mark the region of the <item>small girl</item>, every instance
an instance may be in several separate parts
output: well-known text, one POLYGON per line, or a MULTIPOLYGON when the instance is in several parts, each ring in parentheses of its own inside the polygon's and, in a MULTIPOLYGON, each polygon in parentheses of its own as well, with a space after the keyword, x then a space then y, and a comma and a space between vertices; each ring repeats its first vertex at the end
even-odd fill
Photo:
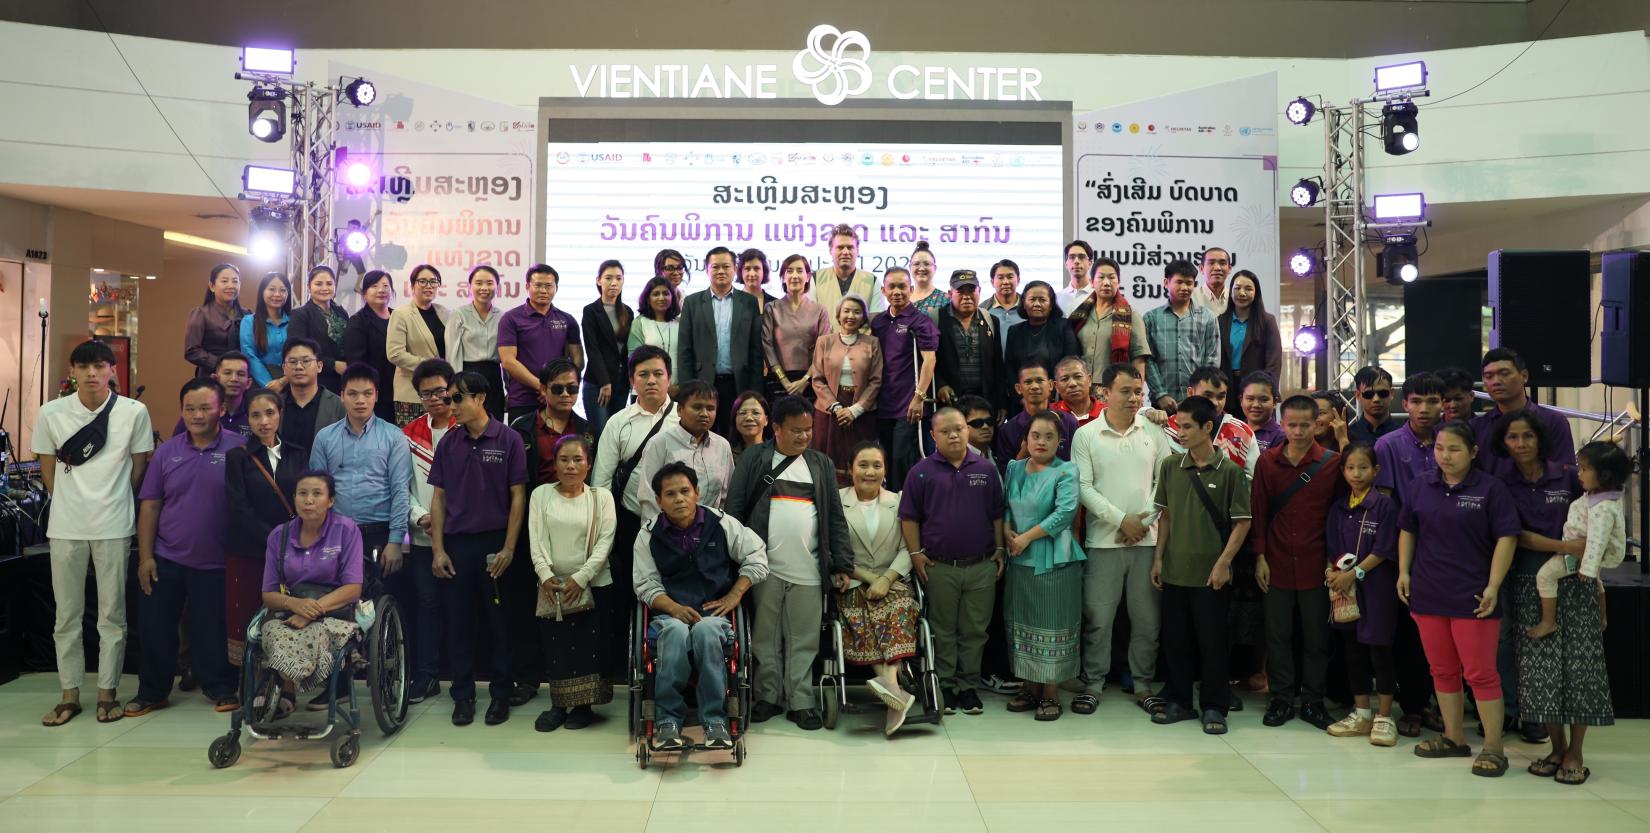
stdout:
POLYGON ((1538 571, 1536 581, 1542 609, 1542 622, 1526 631, 1530 638, 1546 637, 1557 630, 1556 618, 1560 579, 1577 572, 1598 583, 1602 606, 1603 589, 1598 571, 1619 566, 1625 558, 1625 520, 1621 504, 1622 490, 1631 473, 1631 461, 1619 446, 1602 440, 1586 443, 1577 454, 1577 474, 1585 494, 1571 504, 1563 532, 1563 550, 1550 558, 1538 571))
POLYGON ((1396 685, 1392 644, 1398 622, 1405 612, 1396 592, 1397 566, 1398 506, 1393 499, 1372 487, 1379 470, 1373 450, 1366 444, 1351 444, 1344 452, 1343 475, 1350 490, 1337 498, 1328 511, 1326 535, 1330 565, 1325 571, 1326 582, 1335 596, 1356 595, 1361 617, 1351 625, 1333 625, 1344 634, 1349 681, 1355 708, 1346 718, 1326 730, 1331 737, 1367 736, 1372 745, 1390 747, 1397 743, 1398 729, 1391 715, 1396 685), (1372 708, 1371 676, 1378 707, 1372 708), (1336 567, 1343 559, 1351 563, 1343 570, 1336 567))

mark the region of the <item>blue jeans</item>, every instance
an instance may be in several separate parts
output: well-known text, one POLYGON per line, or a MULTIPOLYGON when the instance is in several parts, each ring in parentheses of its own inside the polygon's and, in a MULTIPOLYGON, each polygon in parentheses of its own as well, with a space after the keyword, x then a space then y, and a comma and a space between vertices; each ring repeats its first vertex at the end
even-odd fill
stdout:
POLYGON ((606 406, 599 405, 597 401, 601 385, 587 381, 582 384, 582 401, 585 417, 593 434, 599 436, 610 416, 626 407, 630 392, 627 384, 613 383, 611 397, 606 406))
POLYGON ((692 626, 666 615, 654 615, 649 630, 656 640, 656 663, 655 695, 658 722, 671 722, 681 727, 685 713, 683 693, 691 676, 697 671, 696 691, 701 725, 727 725, 725 649, 733 642, 732 626, 728 619, 708 615, 692 626))

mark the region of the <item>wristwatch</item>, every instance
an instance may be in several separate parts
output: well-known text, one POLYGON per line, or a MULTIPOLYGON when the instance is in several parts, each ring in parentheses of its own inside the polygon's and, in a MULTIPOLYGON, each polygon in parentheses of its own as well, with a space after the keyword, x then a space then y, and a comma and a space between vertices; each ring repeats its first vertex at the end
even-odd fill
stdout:
POLYGON ((1353 566, 1353 573, 1356 581, 1360 582, 1363 581, 1367 573, 1361 566, 1353 566))

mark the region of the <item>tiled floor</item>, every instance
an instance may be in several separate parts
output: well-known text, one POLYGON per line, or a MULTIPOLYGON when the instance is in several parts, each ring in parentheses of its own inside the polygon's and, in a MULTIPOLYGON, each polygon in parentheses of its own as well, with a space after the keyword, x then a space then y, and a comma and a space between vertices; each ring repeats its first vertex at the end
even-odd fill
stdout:
POLYGON ((360 762, 345 771, 331 768, 325 744, 250 742, 235 768, 212 770, 205 747, 228 726, 198 695, 178 695, 171 710, 100 726, 89 710, 66 727, 47 729, 38 720, 56 697, 54 677, 35 674, 0 688, 0 832, 178 831, 208 824, 238 833, 430 831, 545 828, 591 831, 845 831, 1009 831, 1107 828, 1172 832, 1211 825, 1225 833, 1443 831, 1650 832, 1650 722, 1636 721, 1597 731, 1588 739, 1593 780, 1577 789, 1531 778, 1522 769, 1541 748, 1512 744, 1513 769, 1500 781, 1473 777, 1466 760, 1426 761, 1413 757, 1408 739, 1396 749, 1376 749, 1359 740, 1333 740, 1298 721, 1278 730, 1259 726, 1259 700, 1233 717, 1230 735, 1206 738, 1193 723, 1156 728, 1122 695, 1109 697, 1097 715, 1043 724, 1003 711, 1004 699, 987 696, 987 714, 949 718, 941 728, 915 727, 889 743, 880 737, 880 717, 849 715, 836 732, 803 733, 781 719, 755 728, 745 768, 735 769, 726 755, 703 753, 638 770, 627 748, 622 700, 605 709, 611 719, 589 730, 538 735, 530 727, 541 697, 500 727, 451 727, 446 698, 414 707, 411 723, 392 739, 366 733, 360 762))

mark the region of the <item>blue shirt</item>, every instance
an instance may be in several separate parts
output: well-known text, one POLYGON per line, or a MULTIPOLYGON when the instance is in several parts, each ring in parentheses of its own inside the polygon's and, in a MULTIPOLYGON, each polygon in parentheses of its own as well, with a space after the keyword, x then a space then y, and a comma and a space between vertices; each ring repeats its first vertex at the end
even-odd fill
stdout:
POLYGON ((1231 369, 1236 370, 1241 367, 1242 349, 1247 335, 1247 320, 1239 321, 1234 317, 1231 322, 1229 332, 1230 353, 1232 357, 1231 369))
POLYGON ((400 543, 407 531, 410 506, 409 480, 412 469, 410 454, 404 434, 393 425, 377 417, 371 417, 360 435, 354 433, 347 418, 321 429, 314 438, 309 467, 330 472, 338 484, 334 510, 360 524, 389 523, 391 543, 400 543))
POLYGON ((265 321, 267 350, 260 352, 256 349, 254 328, 255 318, 252 314, 241 318, 239 339, 240 351, 252 359, 250 373, 260 386, 268 386, 274 378, 281 378, 282 353, 287 337, 287 332, 290 316, 277 324, 265 321), (278 368, 273 373, 271 367, 278 368))
POLYGON ((734 290, 730 289, 726 295, 720 297, 712 290, 708 294, 713 315, 717 346, 715 372, 719 375, 731 375, 733 371, 731 356, 731 328, 734 303, 734 290))

